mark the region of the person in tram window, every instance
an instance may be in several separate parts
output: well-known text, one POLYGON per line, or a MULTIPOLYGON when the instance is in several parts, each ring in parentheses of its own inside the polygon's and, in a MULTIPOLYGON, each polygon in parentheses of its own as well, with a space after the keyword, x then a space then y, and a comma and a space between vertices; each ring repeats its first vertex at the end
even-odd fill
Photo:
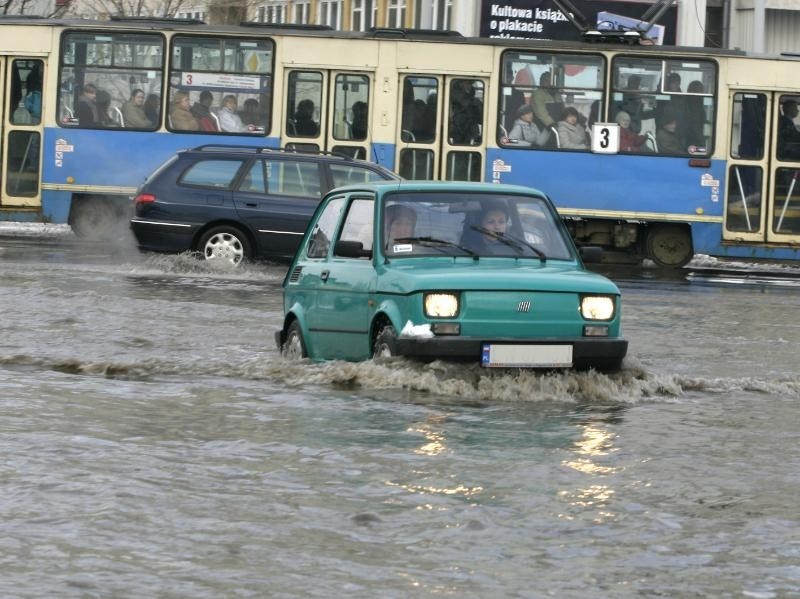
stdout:
POLYGON ((556 122, 554 117, 551 112, 559 105, 555 90, 552 86, 552 74, 548 71, 540 74, 539 85, 533 92, 531 99, 531 103, 535 118, 545 127, 550 127, 555 126, 556 122))
POLYGON ((176 91, 173 96, 169 115, 172 128, 177 130, 194 131, 201 130, 198 122, 191 112, 191 106, 189 94, 183 91, 176 91))
POLYGON ((97 105, 96 101, 97 97, 97 88, 93 83, 88 83, 83 86, 82 92, 77 101, 75 111, 78 122, 81 127, 93 127, 99 125, 99 118, 97 105))
POLYGON ((639 75, 632 74, 628 76, 623 93, 623 99, 617 106, 617 110, 626 112, 630 118, 630 129, 635 135, 641 133, 642 125, 642 121, 655 118, 655 110, 646 108, 644 99, 640 93, 641 79, 639 75))
POLYGON ((143 108, 147 119, 155 126, 160 121, 160 95, 151 92, 147 97, 144 103, 143 108))
POLYGON ((795 123, 795 120, 800 112, 797 101, 793 99, 788 99, 783 102, 781 106, 782 113, 778 121, 777 152, 778 159, 783 160, 795 160, 800 159, 800 131, 795 123))
MULTIPOLYGON (((684 98, 684 113, 681 120, 681 133, 684 143, 694 152, 698 152, 705 149, 706 145, 705 130, 706 116, 703 97, 698 95, 691 95, 684 98)), ((702 81, 694 80, 688 84, 687 92, 693 94, 702 94, 704 90, 702 81)))
POLYGON ((265 126, 265 121, 264 116, 261 112, 259 101, 254 98, 249 98, 244 101, 242 111, 240 111, 239 115, 244 125, 253 127, 255 129, 263 129, 265 126))
POLYGON ((356 141, 365 140, 368 134, 368 106, 366 102, 362 101, 355 101, 351 108, 352 112, 351 135, 351 139, 356 141))
POLYGON ((118 126, 111 116, 110 112, 111 106, 111 97, 110 93, 102 89, 98 89, 96 95, 96 104, 98 119, 97 125, 104 127, 114 127, 118 126))
POLYGON ((151 128, 153 124, 147 117, 144 110, 145 94, 142 89, 134 89, 129 100, 124 103, 121 109, 125 128, 142 129, 151 128))
POLYGON ((620 152, 641 152, 646 139, 646 135, 636 134, 631 128, 632 119, 626 111, 619 111, 614 119, 620 125, 620 152))
POLYGON ((240 132, 247 131, 247 127, 243 123, 237 112, 237 101, 236 96, 232 94, 227 94, 223 99, 222 106, 217 114, 219 118, 221 130, 227 132, 240 132))
POLYGON ((315 106, 313 101, 309 99, 304 99, 298 103, 294 121, 296 135, 307 137, 316 137, 320 131, 317 123, 314 119, 315 106))
POLYGON ((673 110, 666 110, 662 113, 656 134, 656 140, 659 154, 686 154, 686 145, 681 136, 679 130, 678 117, 673 110))
POLYGON ((211 114, 211 106, 213 103, 213 94, 208 90, 201 91, 197 102, 193 104, 190 110, 192 115, 196 120, 200 131, 215 132, 219 130, 216 121, 211 114))
POLYGON ((546 145, 550 141, 551 131, 534 123, 534 110, 529 104, 525 104, 516 111, 516 118, 509 135, 509 142, 513 145, 530 147, 535 145, 541 147, 546 145))
POLYGON ((576 108, 570 106, 564 109, 561 120, 558 123, 557 128, 560 149, 573 149, 584 150, 588 148, 587 139, 587 130, 579 123, 580 115, 576 108))

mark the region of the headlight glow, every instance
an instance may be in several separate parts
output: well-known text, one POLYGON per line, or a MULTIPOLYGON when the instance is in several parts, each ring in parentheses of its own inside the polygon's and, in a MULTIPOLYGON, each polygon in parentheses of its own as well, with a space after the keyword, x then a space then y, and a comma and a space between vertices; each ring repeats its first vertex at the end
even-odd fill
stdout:
POLYGON ((451 318, 457 315, 459 308, 459 299, 456 294, 448 293, 430 293, 425 295, 424 300, 424 308, 426 316, 432 318, 451 318))
POLYGON ((581 301, 581 313, 583 317, 588 320, 609 320, 613 318, 614 314, 614 302, 613 298, 606 296, 584 296, 581 301))

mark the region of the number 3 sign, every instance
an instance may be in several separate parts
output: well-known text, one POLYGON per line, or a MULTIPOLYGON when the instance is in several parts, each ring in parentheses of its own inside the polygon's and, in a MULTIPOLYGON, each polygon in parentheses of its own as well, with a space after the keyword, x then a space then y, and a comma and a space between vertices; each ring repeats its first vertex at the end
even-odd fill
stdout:
POLYGON ((594 123, 592 127, 592 152, 597 153, 606 153, 610 154, 619 152, 620 140, 620 126, 616 123, 594 123))

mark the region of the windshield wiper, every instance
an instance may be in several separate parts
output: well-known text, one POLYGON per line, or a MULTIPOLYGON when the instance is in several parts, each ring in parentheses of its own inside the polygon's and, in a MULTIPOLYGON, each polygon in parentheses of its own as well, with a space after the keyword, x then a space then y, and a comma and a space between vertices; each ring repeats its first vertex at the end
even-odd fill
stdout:
POLYGON ((474 225, 470 227, 474 230, 491 237, 513 248, 522 254, 523 246, 529 248, 539 259, 543 264, 546 260, 546 254, 528 242, 517 238, 509 234, 492 231, 480 226, 474 225))
POLYGON ((455 248, 475 258, 479 257, 475 252, 463 246, 451 241, 427 236, 423 236, 421 237, 407 237, 394 239, 394 242, 409 243, 418 243, 422 245, 440 246, 446 246, 455 248))

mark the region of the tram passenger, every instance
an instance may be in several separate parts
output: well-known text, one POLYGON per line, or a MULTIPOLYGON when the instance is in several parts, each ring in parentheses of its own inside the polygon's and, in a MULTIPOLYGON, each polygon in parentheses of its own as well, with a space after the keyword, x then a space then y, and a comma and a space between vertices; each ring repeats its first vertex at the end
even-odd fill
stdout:
POLYGON ((190 98, 188 92, 178 91, 174 93, 169 114, 172 128, 177 130, 196 131, 200 130, 200 126, 197 120, 191 112, 190 98))
POLYGON ((158 94, 152 93, 146 97, 143 108, 146 116, 154 126, 160 121, 160 97, 158 94))
POLYGON ((629 116, 630 120, 630 129, 635 135, 641 133, 642 127, 642 121, 654 118, 655 114, 655 110, 646 108, 644 99, 640 93, 641 79, 639 75, 631 74, 627 79, 622 101, 617 106, 617 110, 626 112, 629 116))
POLYGON ((217 114, 219 118, 221 130, 227 132, 240 132, 247 131, 247 127, 243 123, 237 112, 237 101, 236 96, 232 94, 227 94, 223 99, 222 106, 217 114))
POLYGON ((153 124, 147 117, 144 110, 145 94, 142 89, 134 89, 129 100, 124 103, 121 110, 124 121, 124 126, 127 128, 142 129, 151 128, 153 124))
POLYGON ((368 130, 368 106, 366 102, 362 101, 357 101, 353 103, 352 107, 351 140, 364 140, 367 138, 368 130))
MULTIPOLYGON (((684 98, 684 113, 681 120, 681 129, 680 133, 685 144, 690 148, 694 146, 695 150, 706 147, 705 128, 706 117, 703 97, 692 95, 684 98)), ((698 80, 691 81, 687 88, 687 92, 694 94, 699 94, 704 92, 703 83, 698 80)))
POLYGON ((797 101, 790 99, 783 102, 781 107, 782 111, 778 124, 777 155, 778 159, 785 160, 795 160, 800 159, 800 131, 795 124, 795 120, 800 112, 797 101))
POLYGON ((673 110, 667 109, 662 113, 656 134, 656 140, 658 148, 658 152, 662 154, 686 154, 686 145, 679 132, 678 117, 673 110))
POLYGON ((119 125, 113 120, 110 114, 111 102, 111 97, 110 93, 102 89, 98 89, 96 95, 96 104, 98 119, 97 125, 104 127, 115 127, 119 125))
POLYGON ((97 95, 97 88, 93 83, 88 83, 83 86, 82 92, 77 101, 75 110, 79 125, 82 127, 93 127, 99 125, 99 119, 96 101, 97 95))
POLYGON ((211 113, 211 107, 213 103, 213 94, 208 90, 201 91, 197 102, 193 104, 190 110, 192 115, 196 120, 200 131, 214 132, 218 131, 217 123, 211 113))
POLYGON ((579 123, 580 115, 576 108, 570 106, 564 109, 561 120, 558 122, 557 129, 560 148, 584 150, 588 148, 587 139, 587 130, 579 123))
POLYGON ((541 74, 539 81, 539 87, 534 90, 531 99, 531 104, 533 108, 534 117, 545 127, 553 127, 556 123, 555 119, 551 112, 555 110, 560 110, 559 102, 552 84, 552 74, 548 71, 541 74))
POLYGON ((547 129, 541 128, 533 122, 534 112, 533 108, 529 104, 525 104, 517 110, 515 122, 509 134, 509 139, 514 145, 530 147, 534 145, 540 147, 546 145, 550 139, 551 132, 547 129))
POLYGON ((238 113, 244 125, 263 129, 265 126, 265 119, 261 112, 259 101, 254 98, 247 98, 243 104, 243 110, 238 113))
POLYGON ((480 127, 483 114, 483 105, 480 99, 475 97, 475 91, 471 81, 467 80, 455 80, 451 89, 449 135, 451 143, 457 145, 474 145, 479 142, 481 135, 480 127))
POLYGON ((298 103, 294 119, 295 130, 297 136, 313 137, 317 136, 319 132, 319 128, 317 123, 314 119, 315 106, 313 101, 309 99, 304 99, 298 103))
POLYGON ((625 111, 619 111, 614 119, 620 126, 620 152, 641 152, 646 139, 645 135, 635 133, 631 127, 632 120, 629 114, 625 111))

